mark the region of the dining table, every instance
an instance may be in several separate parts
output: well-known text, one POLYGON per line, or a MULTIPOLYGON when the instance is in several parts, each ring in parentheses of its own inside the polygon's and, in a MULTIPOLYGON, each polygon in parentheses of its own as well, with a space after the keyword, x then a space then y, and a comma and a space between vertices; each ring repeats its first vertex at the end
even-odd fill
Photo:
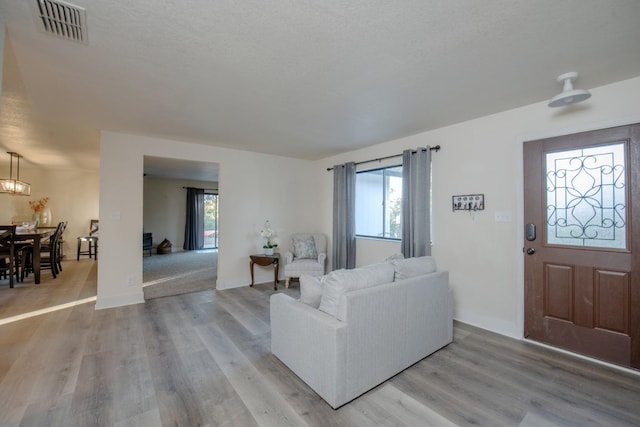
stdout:
POLYGON ((30 242, 33 244, 33 260, 32 258, 35 285, 40 283, 41 245, 42 238, 43 239, 50 236, 56 231, 56 227, 40 227, 30 230, 25 229, 18 227, 13 241, 17 243, 19 242, 23 243, 30 242))

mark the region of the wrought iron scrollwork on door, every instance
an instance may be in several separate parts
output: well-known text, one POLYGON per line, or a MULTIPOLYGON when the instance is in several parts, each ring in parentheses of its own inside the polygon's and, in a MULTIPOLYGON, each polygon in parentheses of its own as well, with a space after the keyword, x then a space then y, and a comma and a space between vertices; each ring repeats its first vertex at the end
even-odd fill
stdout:
POLYGON ((547 205, 547 243, 577 246, 615 248, 622 249, 626 248, 626 186, 625 143, 615 144, 546 154, 547 205))

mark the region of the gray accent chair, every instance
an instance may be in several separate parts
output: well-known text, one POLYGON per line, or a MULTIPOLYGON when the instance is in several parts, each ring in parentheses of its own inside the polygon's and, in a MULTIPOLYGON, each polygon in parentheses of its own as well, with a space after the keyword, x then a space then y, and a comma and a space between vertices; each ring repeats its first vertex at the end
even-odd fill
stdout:
POLYGON ((304 274, 312 276, 321 276, 325 274, 326 257, 327 247, 327 239, 325 235, 318 233, 297 233, 291 235, 291 250, 285 253, 285 263, 284 267, 285 285, 288 289, 291 278, 298 278, 304 274), (317 254, 317 258, 301 258, 296 256, 295 250, 294 239, 303 239, 312 237, 315 243, 315 247, 317 254))

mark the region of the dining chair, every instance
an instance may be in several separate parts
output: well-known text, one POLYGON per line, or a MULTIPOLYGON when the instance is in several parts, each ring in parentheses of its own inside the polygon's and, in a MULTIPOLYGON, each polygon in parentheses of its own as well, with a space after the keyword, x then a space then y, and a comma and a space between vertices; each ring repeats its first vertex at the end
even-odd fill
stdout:
POLYGON ((153 238, 152 233, 143 233, 143 245, 142 247, 143 253, 148 250, 149 252, 149 256, 152 256, 153 242, 153 238))
MULTIPOLYGON (((61 264, 58 258, 59 250, 59 242, 62 232, 66 226, 66 222, 60 222, 57 226, 55 232, 50 236, 48 241, 42 243, 40 249, 40 271, 50 269, 54 280, 61 271, 61 264)), ((23 281, 28 275, 28 273, 33 271, 33 246, 30 246, 23 249, 22 263, 21 267, 20 280, 23 281)))
POLYGON ((77 260, 79 260, 81 255, 87 255, 91 258, 98 259, 98 243, 99 221, 98 219, 92 219, 90 222, 90 228, 88 236, 84 236, 78 237, 77 250, 77 260), (82 249, 82 245, 85 241, 88 243, 88 249, 83 251, 82 249))
POLYGON ((62 265, 61 261, 63 257, 64 234, 68 224, 68 221, 61 222, 62 226, 57 240, 56 247, 56 261, 58 270, 62 272, 62 265))
POLYGON ((16 274, 16 264, 15 241, 14 243, 16 229, 17 225, 0 225, 0 274, 4 277, 8 277, 10 288, 14 288, 14 275, 17 281, 18 276, 16 274))

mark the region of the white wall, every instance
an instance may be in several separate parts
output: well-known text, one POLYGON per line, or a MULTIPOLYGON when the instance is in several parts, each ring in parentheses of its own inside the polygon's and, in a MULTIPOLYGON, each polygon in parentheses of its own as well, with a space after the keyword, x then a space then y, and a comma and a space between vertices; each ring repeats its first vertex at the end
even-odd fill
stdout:
POLYGON ((4 53, 5 37, 6 29, 6 25, 1 16, 0 18, 0 98, 2 95, 2 89, 3 73, 4 53))
MULTIPOLYGON (((56 225, 59 221, 67 221, 68 225, 64 235, 64 249, 65 259, 76 259, 77 237, 87 235, 89 230, 90 220, 98 217, 99 193, 99 171, 71 170, 65 170, 24 167, 21 162, 20 173, 21 179, 31 184, 32 191, 30 197, 0 194, 0 223, 10 223, 14 217, 25 218, 30 218, 33 212, 29 209, 29 201, 49 197, 48 205, 52 214, 52 224, 56 225)), ((6 171, 8 177, 8 165, 6 171)))
MULTIPOLYGON (((247 285, 250 281, 247 255, 257 249, 257 233, 265 219, 270 219, 284 242, 293 231, 322 231, 332 236, 332 174, 325 168, 347 161, 361 161, 400 153, 404 149, 427 145, 442 145, 442 151, 434 153, 433 170, 434 222, 433 249, 439 268, 449 270, 455 297, 455 314, 457 319, 517 338, 522 335, 523 302, 522 141, 640 121, 640 77, 591 90, 594 96, 584 103, 565 109, 550 109, 542 102, 314 162, 279 157, 153 138, 103 132, 101 144, 101 257, 98 281, 98 308, 142 301, 141 280, 142 181, 143 155, 151 155, 220 163, 220 243, 218 289, 247 285), (468 193, 485 193, 486 210, 473 214, 451 211, 451 195, 468 193), (511 212, 513 219, 510 223, 494 222, 495 211, 511 212)), ((360 239, 357 243, 357 266, 377 261, 399 251, 399 244, 360 239)), ((256 270, 258 281, 269 282, 269 271, 256 270)))
MULTIPOLYGON (((312 162, 230 149, 156 138, 107 132, 101 133, 101 170, 100 193, 101 234, 97 308, 102 308, 142 302, 142 258, 140 254, 143 223, 143 159, 145 155, 218 163, 220 167, 219 182, 220 197, 219 202, 220 218, 217 289, 223 289, 250 284, 249 255, 258 249, 258 233, 265 220, 269 219, 283 242, 288 240, 291 233, 318 230, 320 204, 327 201, 317 199, 316 185, 313 181, 312 162)), ((256 268, 256 282, 269 282, 272 273, 267 269, 256 268)))
MULTIPOLYGON (((63 237, 65 259, 75 259, 77 243, 76 237, 87 235, 89 228, 90 220, 98 217, 99 183, 99 170, 76 170, 50 169, 43 167, 30 167, 27 159, 23 159, 20 165, 20 179, 31 184, 31 197, 0 194, 0 223, 7 224, 17 217, 24 218, 30 218, 32 214, 28 202, 32 200, 37 200, 43 197, 49 197, 48 205, 52 213, 52 222, 55 226, 59 221, 67 221, 68 225, 63 237)), ((2 93, 4 55, 10 53, 5 49, 6 35, 6 29, 5 24, 0 16, 0 97, 2 93)), ((9 176, 9 155, 0 150, 0 177, 5 178, 9 176)), ((6 104, 0 108, 7 108, 6 104)))
POLYGON ((400 253, 401 251, 401 247, 400 242, 394 242, 377 239, 363 238, 358 238, 356 241, 356 255, 357 253, 356 267, 358 267, 382 261, 390 255, 400 253))
POLYGON ((183 251, 186 216, 186 190, 182 187, 190 187, 210 189, 218 189, 218 183, 212 182, 144 177, 143 218, 143 231, 152 233, 154 247, 166 238, 172 243, 172 252, 183 251))
MULTIPOLYGON (((636 78, 591 90, 593 97, 584 103, 565 109, 551 109, 543 102, 381 144, 365 149, 318 161, 316 173, 322 178, 321 199, 332 200, 332 175, 324 168, 348 161, 362 161, 400 153, 405 149, 428 145, 441 145, 442 151, 433 154, 434 244, 432 252, 440 269, 448 269, 455 296, 455 317, 459 320, 514 337, 521 337, 523 329, 523 231, 522 147, 523 141, 640 121, 640 78, 636 78), (485 193, 485 210, 474 214, 451 211, 451 195, 485 193), (509 223, 498 223, 493 219, 496 211, 511 212, 513 220, 509 223)), ((357 243, 357 266, 380 260, 399 250, 398 244, 359 239, 357 243)), ((330 233, 332 225, 331 203, 323 206, 322 224, 325 232, 330 233)))

